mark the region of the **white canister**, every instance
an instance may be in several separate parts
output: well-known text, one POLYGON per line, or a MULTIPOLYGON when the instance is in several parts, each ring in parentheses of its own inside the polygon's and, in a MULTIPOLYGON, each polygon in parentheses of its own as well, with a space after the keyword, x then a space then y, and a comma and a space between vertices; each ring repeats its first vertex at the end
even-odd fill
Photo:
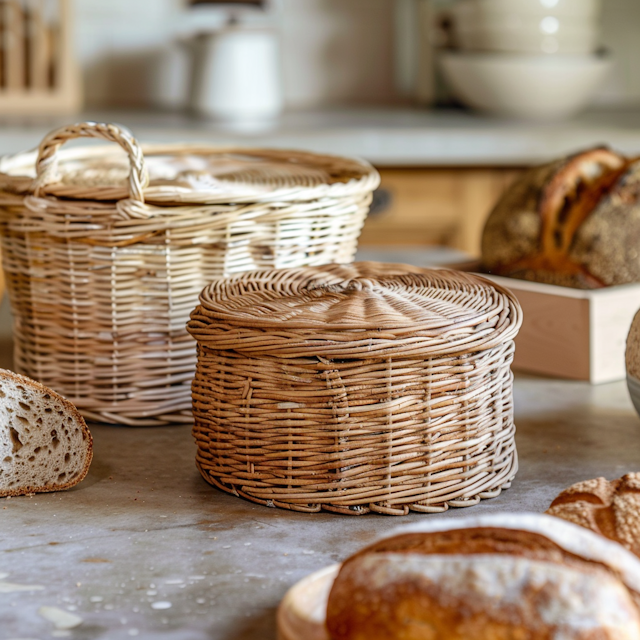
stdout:
POLYGON ((149 97, 152 105, 162 109, 179 110, 187 107, 189 99, 189 80, 191 73, 191 60, 187 48, 181 42, 172 42, 157 50, 153 56, 151 68, 148 73, 149 97))
POLYGON ((281 81, 279 41, 276 32, 268 29, 256 29, 237 27, 228 27, 220 31, 198 36, 195 43, 195 60, 192 96, 192 106, 200 113, 225 120, 258 120, 274 118, 281 112, 283 104, 281 81))

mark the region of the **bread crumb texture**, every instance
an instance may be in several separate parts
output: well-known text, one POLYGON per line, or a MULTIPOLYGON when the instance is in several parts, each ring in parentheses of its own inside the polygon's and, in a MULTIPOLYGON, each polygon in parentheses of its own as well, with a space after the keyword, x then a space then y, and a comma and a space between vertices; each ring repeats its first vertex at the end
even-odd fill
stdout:
POLYGON ((0 369, 0 497, 58 490, 68 488, 80 482, 87 473, 92 455, 92 443, 91 436, 83 419, 71 403, 51 390, 28 378, 0 369))

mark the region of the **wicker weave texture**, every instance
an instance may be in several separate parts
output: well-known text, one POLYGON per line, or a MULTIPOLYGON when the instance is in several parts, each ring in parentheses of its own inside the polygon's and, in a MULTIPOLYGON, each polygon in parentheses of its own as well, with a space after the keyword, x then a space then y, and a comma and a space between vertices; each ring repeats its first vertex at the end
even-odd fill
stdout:
POLYGON ((218 278, 246 270, 352 261, 378 176, 367 163, 344 159, 345 173, 340 175, 341 159, 296 152, 168 147, 157 148, 145 156, 133 136, 115 126, 85 123, 55 131, 44 140, 35 159, 36 176, 24 175, 25 157, 6 159, 1 163, 0 218, 4 267, 14 318, 15 368, 66 395, 88 419, 139 426, 191 421, 190 385, 196 366, 196 346, 184 327, 203 287, 218 278), (112 161, 111 150, 74 150, 66 156, 59 146, 74 137, 96 137, 118 143, 128 154, 112 161), (216 167, 217 175, 202 174, 202 166, 216 167), (100 159, 104 154, 104 183, 100 182, 100 159), (146 158, 155 171, 147 171, 146 158), (88 178, 81 182, 85 166, 88 178))
POLYGON ((322 509, 355 515, 373 512, 405 516, 409 511, 432 512, 476 504, 480 499, 497 496, 512 480, 517 470, 512 398, 513 341, 521 322, 521 310, 513 295, 471 275, 365 262, 349 267, 291 270, 242 276, 214 284, 202 293, 200 306, 194 311, 188 328, 198 341, 198 365, 192 388, 198 465, 205 479, 221 489, 264 505, 314 512, 322 509))

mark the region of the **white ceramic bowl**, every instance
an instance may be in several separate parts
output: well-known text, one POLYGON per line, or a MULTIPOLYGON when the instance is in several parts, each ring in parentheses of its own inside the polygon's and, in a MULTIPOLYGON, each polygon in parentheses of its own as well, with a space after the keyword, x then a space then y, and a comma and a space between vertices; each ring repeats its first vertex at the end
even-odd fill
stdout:
POLYGON ((606 56, 593 55, 583 56, 562 56, 472 53, 454 52, 441 52, 440 63, 446 80, 452 91, 464 104, 486 112, 509 117, 532 120, 549 120, 566 118, 587 106, 601 82, 611 62, 606 56))
POLYGON ((469 15, 476 19, 486 16, 490 17, 499 14, 505 14, 538 17, 550 16, 563 17, 574 19, 586 19, 597 20, 601 11, 601 0, 459 0, 450 9, 455 16, 463 17, 469 15))
POLYGON ((557 22, 554 23, 555 29, 544 29, 545 22, 556 18, 545 17, 539 23, 490 26, 485 25, 466 28, 456 28, 455 32, 458 45, 464 50, 471 51, 488 51, 533 54, 554 54, 558 53, 568 55, 593 53, 597 49, 599 35, 598 30, 595 26, 557 26, 557 22))
POLYGON ((597 47, 600 28, 598 0, 579 0, 580 4, 573 0, 569 3, 565 0, 462 0, 453 5, 450 12, 453 23, 453 29, 457 43, 463 50, 512 52, 533 54, 544 53, 581 54, 592 53, 597 47))

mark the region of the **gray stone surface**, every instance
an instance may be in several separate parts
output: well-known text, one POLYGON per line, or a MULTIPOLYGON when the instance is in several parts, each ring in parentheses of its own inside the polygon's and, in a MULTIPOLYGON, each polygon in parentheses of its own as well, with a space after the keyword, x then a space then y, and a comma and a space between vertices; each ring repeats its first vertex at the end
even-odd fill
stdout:
POLYGON ((0 500, 0 572, 9 574, 0 579, 0 638, 45 638, 65 634, 37 613, 41 606, 53 606, 80 616, 84 622, 66 634, 78 640, 139 638, 236 640, 275 639, 275 610, 286 589, 306 574, 342 559, 384 531, 419 518, 450 517, 495 511, 543 511, 559 490, 575 481, 601 475, 611 478, 640 468, 640 421, 631 404, 624 382, 594 387, 582 383, 518 376, 514 385, 521 469, 512 487, 497 498, 467 509, 451 510, 442 516, 414 514, 405 518, 378 516, 347 517, 331 514, 299 514, 255 505, 217 491, 202 480, 194 466, 195 447, 187 427, 136 429, 99 426, 91 428, 95 439, 95 458, 86 481, 68 492, 0 500), (12 591, 4 583, 43 587, 33 591, 12 591))

